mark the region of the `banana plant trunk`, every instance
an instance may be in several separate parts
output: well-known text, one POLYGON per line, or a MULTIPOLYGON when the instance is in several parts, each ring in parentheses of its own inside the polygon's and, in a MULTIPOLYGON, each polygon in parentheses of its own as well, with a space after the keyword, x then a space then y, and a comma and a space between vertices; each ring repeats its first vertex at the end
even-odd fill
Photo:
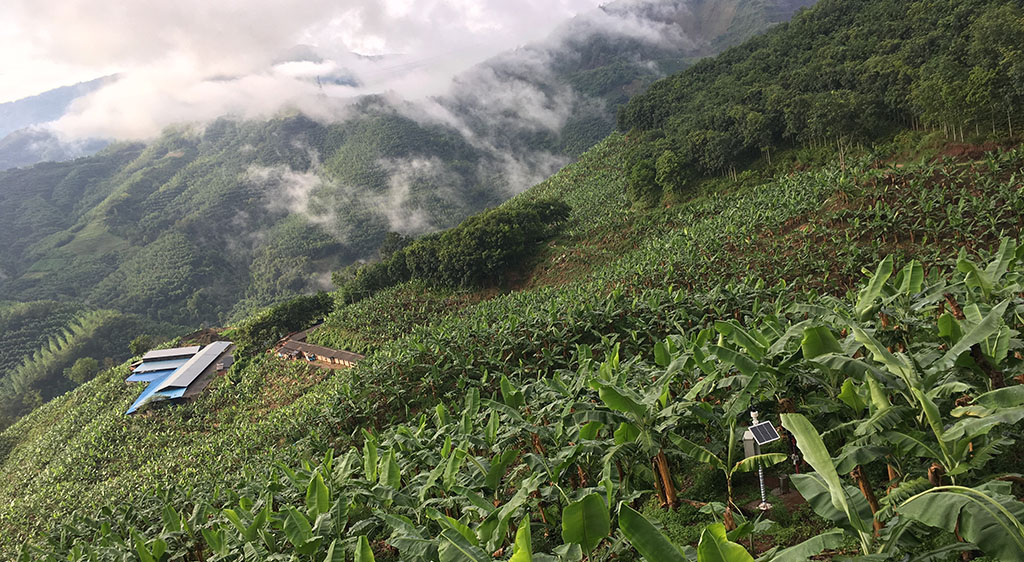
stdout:
POLYGON ((653 457, 651 460, 655 490, 659 501, 659 506, 664 509, 667 507, 667 503, 661 481, 660 473, 657 460, 657 457, 653 457))
POLYGON ((899 477, 897 470, 891 464, 887 464, 887 469, 889 482, 887 488, 887 494, 897 486, 896 482, 899 477))
POLYGON ((943 485, 943 478, 945 475, 945 469, 940 463, 933 463, 928 470, 928 481, 935 487, 939 487, 943 485))
POLYGON ((662 490, 664 503, 667 507, 674 509, 678 507, 679 503, 672 476, 668 458, 661 449, 653 461, 656 468, 656 480, 660 480, 660 486, 662 490))
POLYGON ((877 537, 882 528, 882 524, 878 520, 876 515, 880 508, 879 503, 867 478, 861 466, 857 466, 851 473, 851 477, 856 481, 861 491, 868 503, 871 509, 873 517, 873 527, 877 537))

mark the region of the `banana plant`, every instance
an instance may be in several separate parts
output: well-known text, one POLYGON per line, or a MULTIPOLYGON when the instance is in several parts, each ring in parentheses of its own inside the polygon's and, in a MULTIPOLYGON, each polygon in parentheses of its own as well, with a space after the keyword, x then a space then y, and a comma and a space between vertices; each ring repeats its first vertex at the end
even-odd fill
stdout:
MULTIPOLYGON (((854 488, 843 484, 839 478, 834 462, 815 427, 801 414, 783 414, 783 424, 795 437, 808 463, 815 469, 816 473, 793 475, 793 483, 818 514, 837 523, 858 537, 863 555, 890 555, 903 546, 920 547, 907 532, 910 526, 917 523, 959 532, 962 537, 985 552, 1001 559, 1018 559, 1024 552, 1024 504, 1012 497, 1009 482, 991 482, 975 488, 956 486, 932 487, 906 498, 901 487, 892 491, 889 503, 895 505, 888 515, 899 513, 899 517, 891 517, 882 533, 873 538, 867 523, 872 516, 865 500, 854 488)), ((929 560, 931 556, 969 549, 961 544, 941 547, 929 553, 917 552, 915 559, 929 560)))
POLYGON ((899 513, 903 516, 949 532, 957 532, 965 540, 974 544, 987 555, 999 560, 1024 560, 1024 504, 1013 496, 1010 482, 1000 481, 991 481, 977 487, 943 486, 929 489, 906 500, 899 506, 899 513))
POLYGON ((599 397, 608 408, 620 414, 623 418, 614 434, 616 444, 635 443, 652 462, 655 486, 661 503, 664 507, 678 507, 678 499, 671 466, 664 449, 668 442, 666 430, 679 416, 669 404, 669 387, 680 367, 670 368, 658 376, 655 382, 642 394, 627 387, 625 377, 635 363, 619 366, 617 354, 600 365, 598 374, 590 380, 590 386, 598 391, 599 397))
POLYGON ((856 534, 863 553, 867 554, 871 551, 872 540, 869 522, 872 518, 868 504, 854 488, 842 484, 832 459, 821 437, 810 422, 802 414, 782 414, 782 425, 794 436, 806 462, 816 471, 811 474, 796 474, 792 476, 793 484, 819 515, 845 526, 856 534))
POLYGON ((566 507, 562 513, 562 538, 565 543, 578 544, 587 556, 611 533, 611 523, 609 513, 609 508, 600 494, 592 493, 566 507))
MULTIPOLYGON (((989 313, 988 320, 941 356, 927 351, 915 354, 892 353, 869 333, 857 327, 853 328, 854 336, 867 350, 873 360, 885 368, 892 377, 880 376, 877 368, 867 367, 862 370, 863 376, 869 377, 867 384, 881 387, 902 397, 902 401, 917 415, 925 429, 923 432, 910 426, 891 429, 886 435, 886 439, 908 453, 932 459, 941 464, 944 473, 952 478, 980 466, 974 448, 984 445, 976 440, 987 434, 994 426, 1007 421, 1014 423, 1020 419, 1014 391, 992 395, 991 403, 987 397, 985 402, 996 408, 957 409, 958 416, 969 416, 953 431, 946 429, 941 412, 940 400, 955 392, 969 391, 971 386, 957 379, 950 371, 960 355, 965 353, 972 345, 985 340, 1000 329, 1001 317, 1005 310, 1005 302, 989 313), (983 422, 975 419, 985 417, 983 422)), ((878 415, 889 417, 891 422, 899 411, 879 408, 878 415)), ((883 403, 879 397, 874 402, 883 403)))
MULTIPOLYGON (((625 503, 620 503, 618 511, 619 530, 647 562, 753 562, 754 558, 740 545, 729 540, 727 532, 722 524, 714 524, 704 528, 696 550, 689 546, 680 547, 674 544, 648 519, 625 503)), ((757 559, 757 562, 801 562, 819 554, 825 550, 838 547, 843 539, 841 531, 829 531, 789 548, 783 549, 773 548, 757 559)))

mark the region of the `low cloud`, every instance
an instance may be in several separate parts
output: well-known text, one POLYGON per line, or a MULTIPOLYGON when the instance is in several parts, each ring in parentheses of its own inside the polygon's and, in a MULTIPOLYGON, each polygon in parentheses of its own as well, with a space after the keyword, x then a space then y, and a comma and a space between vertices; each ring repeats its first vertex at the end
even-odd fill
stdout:
POLYGON ((388 220, 389 230, 407 235, 421 235, 435 230, 439 227, 433 223, 429 211, 413 199, 413 193, 420 187, 420 192, 427 191, 431 199, 455 202, 460 196, 463 179, 438 158, 393 159, 383 160, 377 163, 388 175, 388 188, 385 194, 370 197, 372 207, 388 220))
POLYGON ((270 167, 251 165, 245 172, 243 180, 263 189, 267 209, 272 212, 300 215, 312 224, 320 226, 341 242, 348 240, 348 233, 339 222, 333 208, 318 197, 318 193, 326 187, 325 180, 318 174, 319 166, 315 164, 307 171, 297 171, 285 165, 270 167))
MULTIPOLYGON (((224 0, 184 0, 172 3, 144 0, 114 5, 105 0, 9 0, 0 7, 0 39, 20 47, 0 57, 0 67, 16 68, 31 81, 27 60, 36 60, 40 73, 56 64, 62 69, 96 69, 96 75, 118 72, 121 79, 79 100, 55 126, 66 136, 144 140, 156 136, 168 125, 202 122, 228 115, 252 119, 266 118, 284 109, 296 109, 325 121, 341 120, 350 101, 364 94, 388 94, 406 100, 422 100, 459 92, 465 97, 481 91, 495 107, 515 107, 525 123, 550 125, 562 119, 574 101, 562 92, 542 92, 545 100, 516 80, 516 76, 532 79, 551 70, 550 53, 598 34, 675 47, 692 45, 677 23, 691 20, 688 1, 625 0, 598 9, 599 0, 393 0, 305 1, 299 4, 262 0, 241 4, 224 0), (466 72, 472 66, 496 56, 488 64, 466 72)), ((4 81, 19 81, 19 76, 6 76, 4 81)))
POLYGON ((299 3, 258 0, 242 3, 227 0, 135 1, 115 4, 105 0, 10 0, 0 4, 0 39, 19 48, 0 54, 0 68, 16 69, 18 75, 4 76, 4 81, 27 83, 39 79, 39 92, 62 84, 53 84, 54 69, 74 69, 76 78, 93 68, 98 76, 118 71, 122 80, 80 100, 57 126, 69 135, 143 139, 154 137, 167 125, 203 121, 225 115, 258 118, 290 106, 326 119, 337 117, 336 101, 362 94, 394 91, 403 96, 435 95, 445 90, 452 76, 475 63, 526 42, 541 39, 563 20, 596 7, 598 0, 524 0, 513 3, 496 0, 306 0, 299 3), (319 61, 290 60, 296 45, 308 45, 319 61), (358 77, 360 88, 341 86, 335 78, 346 73, 358 77), (387 55, 378 59, 355 54, 387 55))
POLYGON ((270 210, 300 215, 345 242, 352 234, 333 211, 350 204, 366 205, 386 219, 392 231, 418 235, 444 226, 435 215, 438 202, 458 203, 469 187, 489 186, 500 201, 545 179, 570 161, 561 152, 559 134, 571 117, 608 111, 600 100, 586 98, 566 83, 563 69, 610 63, 587 40, 594 37, 679 51, 698 49, 700 41, 686 36, 680 23, 693 19, 688 1, 625 0, 597 9, 597 0, 524 0, 520 2, 460 0, 308 1, 297 7, 266 0, 240 4, 226 1, 186 0, 176 3, 139 0, 115 10, 100 0, 10 0, 0 12, 36 50, 65 64, 117 66, 121 78, 75 102, 68 114, 54 124, 63 139, 91 138, 149 139, 173 123, 204 123, 223 116, 258 120, 292 108, 323 122, 344 121, 361 95, 378 94, 393 109, 425 125, 440 125, 456 130, 480 155, 471 179, 432 156, 377 161, 388 177, 385 192, 369 196, 359 187, 327 183, 315 157, 310 170, 251 166, 243 179, 265 187, 270 210), (416 186, 432 185, 428 200, 416 186))

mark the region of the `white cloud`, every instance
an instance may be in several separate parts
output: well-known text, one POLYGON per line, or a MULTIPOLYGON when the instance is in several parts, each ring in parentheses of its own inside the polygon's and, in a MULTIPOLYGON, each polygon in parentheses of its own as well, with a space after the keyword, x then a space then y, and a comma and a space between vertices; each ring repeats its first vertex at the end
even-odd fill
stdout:
MULTIPOLYGON (((523 0, 519 1, 479 0, 176 0, 6 0, 0 4, 0 102, 81 80, 117 72, 135 77, 132 87, 121 85, 121 97, 137 91, 142 106, 149 100, 143 96, 159 88, 169 97, 179 90, 195 92, 196 84, 211 76, 265 75, 279 55, 297 44, 308 44, 338 61, 352 51, 367 54, 403 54, 406 58, 376 66, 379 82, 394 82, 397 90, 413 76, 449 76, 473 63, 520 44, 540 38, 568 17, 598 5, 597 0, 523 0), (158 84, 146 87, 140 82, 160 79, 158 84)), ((275 68, 273 91, 288 86, 286 78, 295 68, 275 68)), ((250 89, 267 83, 248 84, 243 88, 250 89)), ((302 68, 302 72, 324 69, 302 68)))

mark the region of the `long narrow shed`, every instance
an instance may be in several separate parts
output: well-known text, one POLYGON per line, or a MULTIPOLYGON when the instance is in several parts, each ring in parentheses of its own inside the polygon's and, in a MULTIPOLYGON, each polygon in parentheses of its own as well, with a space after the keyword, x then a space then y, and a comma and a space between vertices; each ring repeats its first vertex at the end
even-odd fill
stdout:
POLYGON ((353 366, 365 357, 364 356, 346 351, 337 350, 303 342, 295 341, 287 341, 279 347, 278 352, 280 355, 291 358, 297 358, 301 355, 310 361, 317 361, 349 367, 353 366))
POLYGON ((206 346, 164 381, 160 385, 158 392, 172 388, 186 388, 191 384, 225 352, 232 346, 231 342, 219 341, 206 346))
POLYGON ((201 346, 189 346, 185 347, 167 349, 155 350, 150 351, 143 356, 143 362, 150 362, 179 359, 189 359, 201 350, 201 346))

